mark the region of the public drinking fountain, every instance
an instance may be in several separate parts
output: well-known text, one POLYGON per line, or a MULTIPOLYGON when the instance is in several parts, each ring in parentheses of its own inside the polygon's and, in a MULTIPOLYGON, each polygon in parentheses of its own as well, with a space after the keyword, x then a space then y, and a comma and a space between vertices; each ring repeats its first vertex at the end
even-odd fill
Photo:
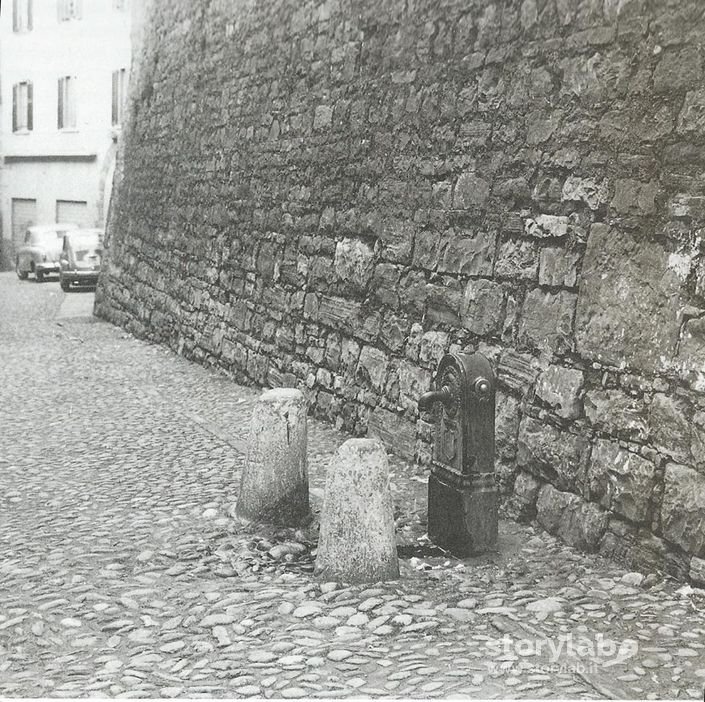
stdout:
POLYGON ((495 440, 495 377, 488 359, 480 353, 448 353, 441 359, 433 383, 433 389, 421 396, 418 402, 419 409, 434 411, 434 437, 431 470, 428 482, 428 536, 435 544, 460 557, 478 554, 493 547, 498 536, 498 503, 494 464, 495 440))

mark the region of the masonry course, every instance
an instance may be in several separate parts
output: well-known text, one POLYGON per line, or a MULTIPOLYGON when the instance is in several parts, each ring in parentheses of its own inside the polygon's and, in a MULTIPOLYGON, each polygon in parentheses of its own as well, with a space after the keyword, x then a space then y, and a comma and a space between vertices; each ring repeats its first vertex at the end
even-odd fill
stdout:
POLYGON ((705 430, 704 374, 705 260, 700 234, 705 223, 705 81, 703 74, 704 7, 694 0, 551 0, 444 2, 197 2, 152 0, 145 28, 144 52, 134 77, 124 137, 124 171, 113 198, 107 269, 97 292, 97 314, 205 365, 223 367, 238 381, 266 386, 297 386, 306 391, 313 413, 356 435, 378 434, 395 451, 423 462, 429 460, 429 416, 419 417, 415 404, 444 352, 473 347, 489 356, 498 372, 498 470, 501 486, 522 519, 532 517, 570 542, 643 568, 662 567, 682 579, 702 573, 704 508, 702 501, 705 430))

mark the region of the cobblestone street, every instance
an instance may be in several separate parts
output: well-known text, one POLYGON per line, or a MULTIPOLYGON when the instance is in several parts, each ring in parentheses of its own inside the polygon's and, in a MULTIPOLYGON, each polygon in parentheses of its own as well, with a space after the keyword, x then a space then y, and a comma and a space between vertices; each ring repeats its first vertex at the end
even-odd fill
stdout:
MULTIPOLYGON (((90 317, 92 293, 62 293, 57 282, 19 281, 13 272, 0 275, 0 696, 255 697, 582 698, 701 698, 705 681, 705 594, 655 574, 630 573, 601 558, 578 553, 532 527, 501 521, 499 549, 487 557, 457 561, 424 546, 425 473, 392 458, 393 488, 402 558, 399 581, 363 586, 318 582, 311 574, 316 525, 299 532, 242 525, 229 516, 237 494, 251 411, 258 392, 90 317)), ((320 511, 325 465, 345 436, 312 420, 308 426, 312 507, 320 511)))

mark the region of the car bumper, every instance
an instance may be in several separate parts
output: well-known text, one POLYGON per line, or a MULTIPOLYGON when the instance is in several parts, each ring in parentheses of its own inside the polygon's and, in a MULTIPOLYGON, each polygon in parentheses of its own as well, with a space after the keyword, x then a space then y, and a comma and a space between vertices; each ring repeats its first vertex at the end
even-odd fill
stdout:
POLYGON ((67 281, 69 284, 84 285, 96 285, 98 280, 99 271, 65 271, 61 271, 61 277, 63 281, 67 281))
POLYGON ((45 274, 50 273, 60 273, 60 264, 57 262, 40 262, 35 264, 35 270, 41 272, 45 274))

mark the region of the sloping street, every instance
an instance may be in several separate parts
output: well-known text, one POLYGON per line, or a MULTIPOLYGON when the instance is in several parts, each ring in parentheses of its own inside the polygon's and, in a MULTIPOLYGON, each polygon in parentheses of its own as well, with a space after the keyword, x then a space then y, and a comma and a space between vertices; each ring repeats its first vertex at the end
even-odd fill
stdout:
MULTIPOLYGON (((11 697, 299 697, 538 698, 701 698, 705 681, 705 594, 656 574, 631 573, 597 556, 581 554, 534 528, 501 521, 498 552, 459 562, 425 545, 425 473, 391 459, 402 574, 398 581, 361 586, 319 582, 311 575, 317 524, 299 531, 244 525, 232 518, 244 458, 251 411, 258 392, 91 317, 92 293, 62 293, 57 282, 19 281, 14 273, 1 273, 0 286, 0 695, 11 697)), ((313 512, 320 511, 325 467, 345 436, 313 420, 308 427, 313 512)))

